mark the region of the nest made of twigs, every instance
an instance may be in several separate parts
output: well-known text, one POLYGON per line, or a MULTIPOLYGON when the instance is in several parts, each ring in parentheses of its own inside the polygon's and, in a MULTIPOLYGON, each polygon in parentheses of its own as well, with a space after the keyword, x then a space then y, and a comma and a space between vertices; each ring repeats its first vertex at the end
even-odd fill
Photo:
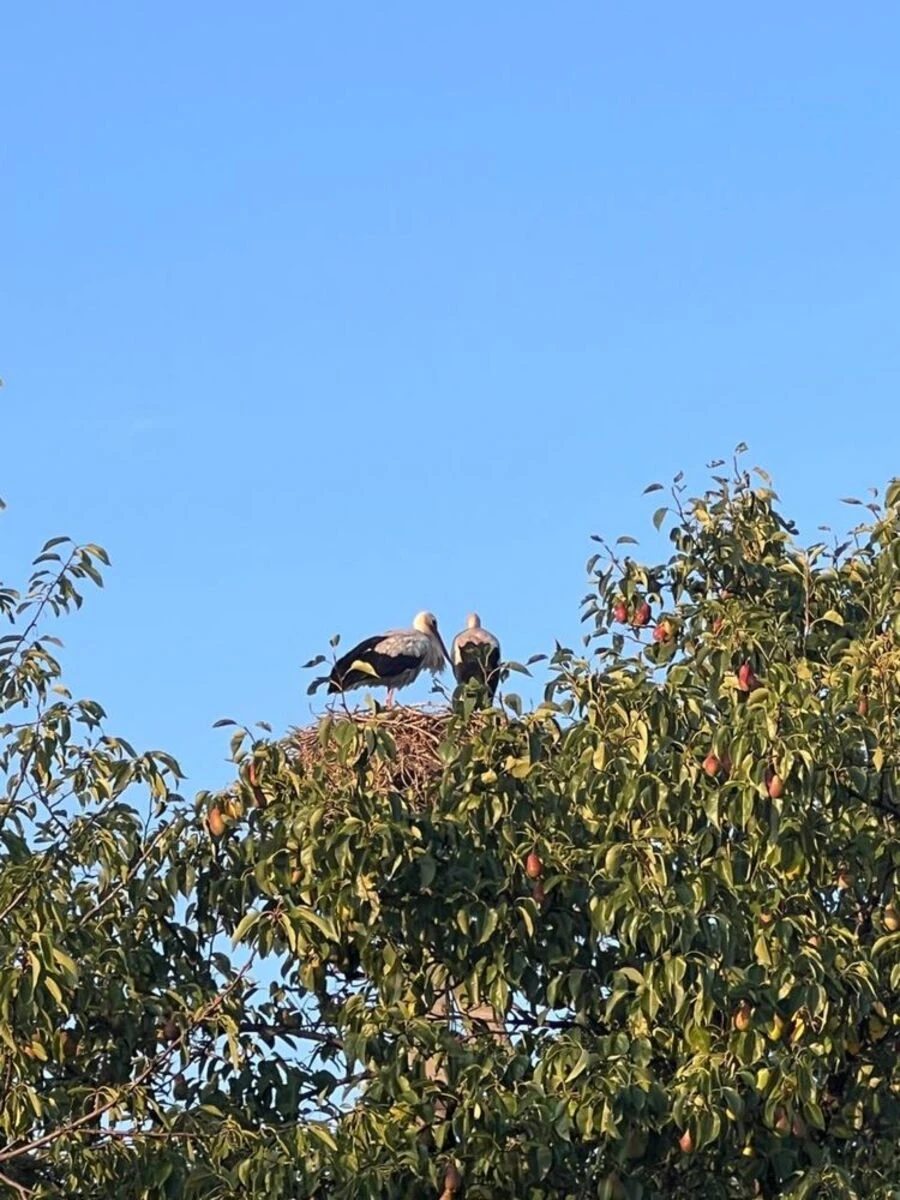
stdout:
MULTIPOLYGON (((432 705, 414 706, 399 705, 390 709, 339 711, 328 713, 309 727, 290 729, 285 742, 287 752, 301 770, 311 773, 315 770, 323 772, 327 781, 336 791, 357 780, 360 769, 370 772, 371 783, 377 790, 405 792, 412 807, 421 808, 428 806, 431 785, 441 776, 444 766, 440 752, 455 716, 452 708, 432 705), (339 727, 342 722, 353 722, 359 730, 383 731, 389 735, 388 749, 383 741, 375 754, 363 749, 349 761, 347 754, 342 754, 339 727)), ((467 733, 483 727, 489 713, 474 713, 468 718, 467 733)))

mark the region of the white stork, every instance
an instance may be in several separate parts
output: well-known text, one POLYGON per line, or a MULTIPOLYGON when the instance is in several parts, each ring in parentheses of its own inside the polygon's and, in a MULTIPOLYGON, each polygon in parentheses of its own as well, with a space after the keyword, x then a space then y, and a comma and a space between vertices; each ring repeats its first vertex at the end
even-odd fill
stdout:
POLYGON ((412 683, 425 668, 435 675, 443 670, 449 655, 439 632, 436 617, 431 613, 426 611, 416 614, 410 629, 395 630, 365 639, 344 655, 336 662, 329 676, 327 692, 332 693, 344 692, 364 686, 388 687, 387 704, 392 705, 394 691, 412 683))
POLYGON ((457 634, 452 643, 450 659, 457 682, 462 685, 473 679, 477 680, 485 686, 492 700, 499 680, 500 654, 500 645, 497 637, 482 627, 478 613, 472 613, 467 616, 466 629, 457 634))

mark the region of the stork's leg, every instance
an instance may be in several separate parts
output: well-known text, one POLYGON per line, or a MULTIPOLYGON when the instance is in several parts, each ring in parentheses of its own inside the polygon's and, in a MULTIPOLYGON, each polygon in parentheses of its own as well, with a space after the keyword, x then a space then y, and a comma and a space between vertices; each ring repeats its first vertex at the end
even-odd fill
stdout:
POLYGON ((387 692, 386 707, 389 709, 393 707, 394 697, 394 688, 389 687, 387 692))

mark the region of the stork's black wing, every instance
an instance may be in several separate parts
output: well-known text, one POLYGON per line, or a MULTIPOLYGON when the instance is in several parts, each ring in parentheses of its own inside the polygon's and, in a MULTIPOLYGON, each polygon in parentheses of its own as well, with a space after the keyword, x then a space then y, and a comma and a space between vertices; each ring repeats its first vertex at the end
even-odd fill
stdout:
POLYGON ((377 648, 388 635, 382 634, 364 640, 340 658, 335 664, 329 677, 328 693, 336 693, 363 686, 390 685, 393 679, 420 665, 420 658, 409 655, 380 653, 377 648))
POLYGON ((459 647, 460 661, 454 664, 454 674, 459 684, 463 685, 472 680, 476 680, 487 688, 492 699, 499 680, 500 653, 499 647, 472 640, 462 643, 459 647))

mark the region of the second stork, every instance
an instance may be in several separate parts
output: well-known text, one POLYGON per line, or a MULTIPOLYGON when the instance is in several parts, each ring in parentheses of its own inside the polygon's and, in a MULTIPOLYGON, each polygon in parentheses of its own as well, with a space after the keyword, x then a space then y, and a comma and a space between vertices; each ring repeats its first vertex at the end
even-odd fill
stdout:
POLYGON ((453 641, 450 654, 454 675, 461 686, 473 679, 486 689, 488 696, 493 699, 499 681, 500 667, 500 645, 497 637, 482 627, 478 613, 471 613, 467 618, 466 629, 457 634, 453 641))

